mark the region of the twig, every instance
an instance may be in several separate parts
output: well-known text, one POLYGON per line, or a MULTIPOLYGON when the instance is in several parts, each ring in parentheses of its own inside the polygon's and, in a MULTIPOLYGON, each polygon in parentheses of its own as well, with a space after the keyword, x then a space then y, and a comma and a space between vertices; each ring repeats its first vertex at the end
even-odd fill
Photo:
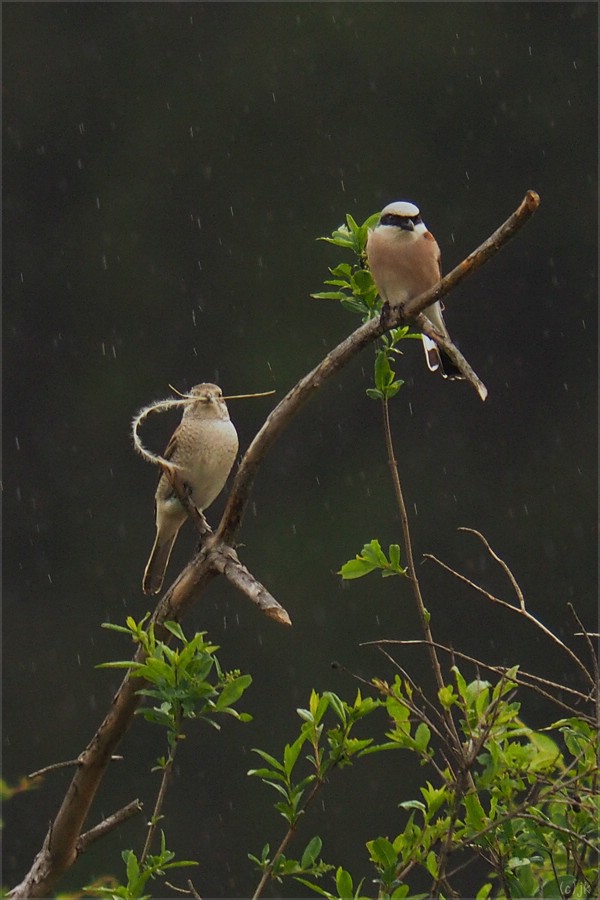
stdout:
MULTIPOLYGON (((407 511, 400 482, 391 433, 388 401, 385 397, 382 402, 385 441, 389 467, 393 486, 400 517, 404 541, 404 549, 407 560, 407 573, 410 580, 422 630, 424 634, 438 689, 442 689, 445 684, 437 656, 429 623, 429 614, 424 603, 414 561, 410 528, 407 511)), ((446 726, 449 730, 455 742, 455 747, 459 748, 460 743, 452 717, 449 712, 445 718, 446 726)))
POLYGON ((82 834, 77 842, 77 852, 80 854, 86 852, 89 846, 143 810, 143 805, 138 798, 108 817, 88 831, 82 834))
POLYGON ((164 802, 169 781, 172 773, 174 761, 178 745, 175 740, 170 748, 169 756, 163 768, 160 786, 154 808, 148 824, 148 830, 140 859, 140 865, 144 864, 150 851, 155 832, 161 817, 161 813, 164 802))
MULTIPOLYGON (((486 597, 492 602, 504 607, 515 613, 521 615, 533 624, 564 651, 584 675, 595 692, 596 686, 594 680, 577 655, 550 630, 526 609, 522 593, 519 588, 517 595, 519 602, 518 607, 497 597, 446 564, 431 554, 424 554, 424 558, 430 559, 454 576, 486 597)), ((464 528, 459 530, 468 531, 478 536, 490 551, 493 558, 497 559, 506 571, 506 565, 491 550, 486 540, 480 533, 473 529, 464 528)), ((511 574, 511 583, 516 584, 511 574)))
MULTIPOLYGON (((76 759, 63 761, 48 765, 27 775, 27 779, 31 780, 42 777, 51 772, 80 765, 81 763, 80 758, 76 759)), ((114 761, 122 760, 124 756, 118 755, 113 755, 110 759, 114 761)))
POLYGON ((502 568, 508 577, 518 599, 520 609, 526 613, 526 606, 524 596, 520 587, 508 565, 496 554, 485 537, 478 531, 474 529, 466 527, 460 527, 456 530, 473 534, 479 538, 484 545, 489 554, 502 568))
POLYGON ((192 896, 196 900, 202 900, 201 896, 199 895, 194 886, 192 881, 189 878, 187 882, 190 892, 192 896))
POLYGON ((31 780, 42 777, 51 772, 80 765, 80 759, 73 759, 59 762, 46 766, 27 775, 27 779, 31 780))
MULTIPOLYGON (((286 848, 296 832, 301 816, 297 817, 293 825, 292 823, 274 854, 272 859, 264 871, 251 900, 257 900, 261 895, 269 879, 278 860, 286 848)), ((318 780, 315 784, 312 790, 302 808, 303 814, 312 803, 324 785, 324 781, 318 780)))
MULTIPOLYGON (((561 707, 573 715, 582 715, 579 711, 548 692, 524 679, 529 679, 562 692, 570 693, 582 702, 589 703, 593 702, 593 697, 563 684, 551 681, 520 669, 519 674, 509 676, 516 683, 537 693, 561 707)), ((491 665, 439 642, 434 642, 435 647, 450 654, 503 677, 507 675, 509 666, 491 665)), ((428 647, 428 641, 421 639, 378 639, 373 641, 363 642, 359 646, 377 646, 379 650, 381 644, 394 644, 402 646, 419 645, 428 647)), ((397 662, 390 656, 392 662, 402 671, 397 662)), ((585 715, 581 716, 592 723, 592 719, 585 715)))

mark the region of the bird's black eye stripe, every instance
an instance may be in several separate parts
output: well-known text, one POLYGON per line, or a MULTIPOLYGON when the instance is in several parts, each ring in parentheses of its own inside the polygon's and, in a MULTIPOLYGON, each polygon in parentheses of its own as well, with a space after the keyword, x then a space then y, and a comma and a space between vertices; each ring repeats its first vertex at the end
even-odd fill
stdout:
POLYGON ((387 213, 381 217, 380 222, 381 225, 388 225, 402 228, 411 222, 415 225, 422 223, 422 219, 420 215, 414 216, 407 216, 391 213, 387 213))

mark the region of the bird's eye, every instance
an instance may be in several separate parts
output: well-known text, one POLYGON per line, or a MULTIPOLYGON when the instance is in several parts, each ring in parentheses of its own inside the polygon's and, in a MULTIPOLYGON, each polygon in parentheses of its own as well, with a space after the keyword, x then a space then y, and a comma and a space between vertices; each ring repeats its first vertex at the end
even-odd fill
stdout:
POLYGON ((420 215, 419 216, 413 217, 412 220, 415 225, 420 224, 422 224, 422 219, 420 215))

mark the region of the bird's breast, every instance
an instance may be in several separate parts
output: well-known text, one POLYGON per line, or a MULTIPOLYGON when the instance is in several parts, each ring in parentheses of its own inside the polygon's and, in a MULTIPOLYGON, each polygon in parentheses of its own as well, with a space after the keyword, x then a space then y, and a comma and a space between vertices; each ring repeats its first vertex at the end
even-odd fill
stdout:
POLYGON ((206 509, 216 498, 223 488, 234 463, 238 449, 238 438, 235 428, 230 420, 210 420, 212 421, 195 423, 188 436, 191 445, 189 454, 185 454, 185 464, 182 468, 182 477, 191 488, 191 494, 194 504, 201 510, 206 509))
POLYGON ((389 234, 371 234, 367 247, 367 254, 371 273, 381 298, 392 306, 404 303, 433 286, 440 280, 440 274, 437 244, 429 234, 414 238, 395 229, 389 234))

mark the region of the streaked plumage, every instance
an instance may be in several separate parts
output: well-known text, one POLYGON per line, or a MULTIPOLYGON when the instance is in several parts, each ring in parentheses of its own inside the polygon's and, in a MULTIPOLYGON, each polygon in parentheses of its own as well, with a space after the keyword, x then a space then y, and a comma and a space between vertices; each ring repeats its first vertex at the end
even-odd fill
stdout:
MULTIPOLYGON (((190 498, 201 513, 215 500, 225 485, 238 451, 238 438, 220 388, 214 384, 204 383, 193 387, 189 393, 193 397, 197 396, 198 400, 185 406, 181 421, 169 442, 163 457, 178 467, 178 474, 190 491, 190 498)), ((173 546, 179 530, 187 518, 187 513, 173 490, 166 475, 162 474, 155 494, 156 538, 143 576, 143 591, 149 595, 160 592, 173 546)))

